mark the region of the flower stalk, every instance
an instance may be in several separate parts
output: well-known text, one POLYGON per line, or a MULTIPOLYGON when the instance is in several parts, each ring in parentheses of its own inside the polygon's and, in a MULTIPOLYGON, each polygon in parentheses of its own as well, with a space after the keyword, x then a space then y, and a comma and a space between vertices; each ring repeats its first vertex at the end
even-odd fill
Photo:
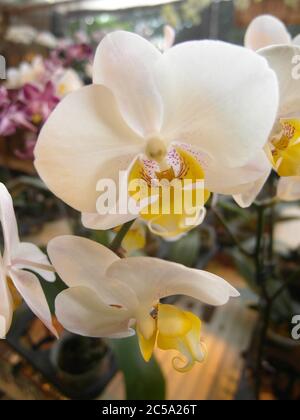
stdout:
POLYGON ((110 248, 113 252, 118 253, 118 251, 121 247, 123 241, 126 235, 132 226, 135 220, 133 220, 124 224, 115 237, 112 242, 110 246, 110 248))

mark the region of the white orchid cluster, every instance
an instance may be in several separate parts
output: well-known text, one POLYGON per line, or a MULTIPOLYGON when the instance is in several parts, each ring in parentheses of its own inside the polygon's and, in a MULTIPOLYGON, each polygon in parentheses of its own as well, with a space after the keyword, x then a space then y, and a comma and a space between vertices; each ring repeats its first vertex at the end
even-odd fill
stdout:
POLYGON ((35 42, 36 44, 47 48, 52 49, 56 47, 58 43, 58 39, 51 33, 47 31, 40 32, 35 29, 31 26, 27 25, 13 25, 8 28, 5 36, 5 40, 11 42, 18 44, 30 45, 35 42))
MULTIPOLYGON (((217 41, 194 41, 181 44, 161 52, 142 38, 129 32, 114 32, 103 39, 96 52, 93 71, 93 84, 70 94, 60 102, 43 127, 35 151, 35 165, 40 176, 54 194, 81 213, 84 226, 93 229, 110 229, 135 219, 143 220, 160 236, 174 239, 201 223, 205 215, 205 205, 211 193, 231 195, 241 207, 249 207, 261 190, 273 168, 280 176, 278 194, 288 200, 300 198, 300 83, 294 58, 300 55, 300 47, 289 44, 267 47, 258 51, 217 41), (191 179, 193 192, 201 187, 204 199, 196 209, 194 226, 187 225, 187 212, 160 212, 156 215, 143 211, 139 214, 110 212, 106 216, 97 213, 98 183, 102 178, 118 181, 121 171, 127 179, 143 179, 149 187, 164 178, 170 181, 191 179), (204 181, 199 188, 197 181, 204 181)), ((223 279, 208 272, 187 268, 178 264, 148 257, 130 257, 121 259, 109 249, 85 238, 69 236, 55 238, 48 244, 48 253, 52 264, 33 247, 19 242, 11 201, 5 187, 1 186, 1 221, 4 233, 5 248, 2 260, 0 291, 0 336, 4 337, 10 326, 16 289, 32 309, 52 330, 51 317, 37 279, 28 269, 43 275, 50 270, 44 280, 52 281, 54 269, 69 287, 56 298, 56 315, 60 323, 69 331, 89 337, 128 337, 136 332, 144 359, 149 361, 155 346, 164 350, 175 349, 183 356, 173 360, 174 368, 184 372, 206 356, 200 340, 201 322, 194 314, 160 302, 166 296, 184 294, 211 305, 221 305, 240 294, 223 279)), ((152 198, 140 194, 139 199, 147 209, 152 198)), ((248 33, 246 39, 256 38, 248 33)), ((159 192, 155 198, 160 204, 159 192)))

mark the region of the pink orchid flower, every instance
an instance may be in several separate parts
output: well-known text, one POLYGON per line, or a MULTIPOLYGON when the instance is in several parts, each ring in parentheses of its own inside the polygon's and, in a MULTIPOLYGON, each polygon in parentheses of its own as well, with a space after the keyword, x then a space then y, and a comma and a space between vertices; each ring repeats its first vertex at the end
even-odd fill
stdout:
POLYGON ((89 45, 85 43, 71 44, 65 43, 51 53, 50 57, 52 62, 56 64, 56 66, 71 67, 75 64, 79 62, 86 61, 91 61, 93 54, 93 50, 89 45))
POLYGON ((23 101, 26 106, 27 113, 28 115, 34 123, 38 124, 45 121, 56 106, 58 104, 59 100, 55 93, 55 88, 52 82, 48 81, 44 87, 40 87, 36 85, 31 84, 27 84, 23 87, 21 95, 23 101))
POLYGON ((31 131, 35 131, 35 128, 28 119, 25 110, 24 106, 18 99, 16 91, 9 91, 2 86, 0 89, 0 136, 9 136, 15 134, 18 128, 25 128, 31 131))
POLYGON ((57 333, 53 325, 50 311, 41 285, 36 275, 32 272, 26 270, 31 270, 38 274, 47 281, 51 282, 55 281, 55 277, 54 270, 45 254, 36 246, 30 243, 20 242, 16 220, 11 196, 4 185, 0 182, 0 220, 2 228, 4 243, 4 249, 3 254, 0 254, 0 339, 5 338, 11 326, 14 308, 14 304, 19 303, 22 297, 33 312, 46 326, 57 337, 57 333))

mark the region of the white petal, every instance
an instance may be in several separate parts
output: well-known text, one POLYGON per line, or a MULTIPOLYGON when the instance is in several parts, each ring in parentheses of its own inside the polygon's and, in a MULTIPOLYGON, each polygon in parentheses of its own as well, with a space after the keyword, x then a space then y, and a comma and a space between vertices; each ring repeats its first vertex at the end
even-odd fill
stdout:
POLYGON ((66 290, 59 294, 55 301, 56 315, 59 321, 67 330, 80 335, 92 337, 106 337, 129 336, 135 333, 129 328, 130 314, 125 308, 118 308, 109 306, 103 303, 94 290, 87 287, 77 286, 66 290))
POLYGON ((5 274, 1 270, 0 279, 0 339, 5 339, 8 332, 10 328, 12 322, 13 312, 13 305, 11 295, 7 285, 6 278, 5 274))
POLYGON ((137 305, 136 295, 127 285, 118 281, 118 279, 111 279, 106 276, 107 268, 113 263, 119 260, 119 257, 109 249, 104 246, 85 238, 73 236, 63 236, 55 238, 48 243, 48 254, 57 272, 64 282, 70 287, 74 287, 81 286, 93 289, 104 302, 110 305, 121 305, 134 310, 137 305))
POLYGON ((96 52, 94 64, 93 77, 93 83, 102 84, 112 90, 117 100, 121 112, 128 125, 138 133, 143 136, 160 131, 163 108, 161 99, 153 80, 153 68, 161 54, 153 45, 138 35, 127 32, 117 31, 106 36, 100 44, 96 52))
POLYGON ((207 153, 219 163, 229 167, 240 166, 249 162, 265 144, 275 120, 278 103, 278 89, 276 77, 265 61, 255 53, 244 48, 216 41, 201 41, 180 44, 167 51, 159 61, 156 67, 157 82, 164 102, 164 122, 161 135, 169 142, 178 142, 190 144, 202 151, 207 153))
POLYGON ((125 191, 122 186, 119 189, 118 198, 117 202, 115 206, 108 211, 110 212, 106 214, 92 213, 82 213, 82 222, 85 227, 91 229, 104 230, 111 229, 138 218, 141 210, 157 200, 159 195, 154 195, 149 197, 147 196, 143 199, 137 204, 136 200, 132 197, 130 197, 127 191, 127 183, 125 189, 125 191), (120 201, 120 194, 124 194, 124 206, 120 201))
POLYGON ((295 201, 300 200, 300 177, 283 177, 279 179, 277 195, 281 200, 286 201, 295 201))
POLYGON ((51 261, 58 274, 69 287, 80 286, 86 286, 95 290, 99 289, 104 280, 106 270, 112 263, 119 260, 119 257, 113 252, 107 248, 93 241, 82 237, 70 236, 61 236, 53 239, 49 242, 47 250, 51 261))
POLYGON ((48 271, 44 269, 36 267, 35 264, 40 264, 48 266, 51 266, 49 260, 45 254, 35 245, 31 243, 27 243, 23 242, 24 243, 19 243, 13 253, 12 258, 15 260, 19 260, 26 261, 29 263, 22 262, 18 264, 14 264, 14 267, 21 269, 25 268, 31 270, 35 272, 45 279, 45 280, 50 282, 54 282, 56 278, 54 273, 52 271, 48 271))
POLYGON ((164 45, 163 49, 164 51, 172 47, 175 41, 176 36, 176 32, 174 28, 173 27, 169 25, 165 25, 164 28, 164 45))
POLYGON ((238 194, 234 194, 233 197, 234 199, 240 207, 245 208, 250 207, 253 203, 261 191, 269 177, 270 174, 272 170, 271 166, 258 180, 248 184, 241 187, 241 192, 238 194))
POLYGON ((73 236, 63 236, 55 238, 48 243, 48 254, 57 272, 64 282, 70 287, 84 286, 94 290, 103 301, 109 305, 121 305, 134 310, 137 304, 135 293, 125 284, 115 279, 111 279, 106 276, 107 268, 113 263, 119 260, 119 257, 109 249, 95 242, 85 238, 73 236))
POLYGON ((246 193, 257 183, 262 183, 262 178, 266 179, 271 170, 271 165, 268 158, 263 150, 260 150, 252 160, 244 166, 235 168, 229 168, 222 165, 216 165, 212 162, 208 163, 207 166, 202 165, 205 173, 205 188, 212 192, 221 194, 232 195, 246 193))
POLYGON ((4 184, 0 183, 0 219, 2 227, 4 242, 5 249, 4 250, 4 258, 6 263, 9 264, 11 255, 14 249, 18 246, 19 240, 17 224, 14 210, 13 203, 11 196, 6 188, 4 184))
POLYGON ((15 269, 10 269, 9 272, 11 278, 16 288, 27 304, 32 311, 45 325, 56 337, 57 335, 57 331, 53 325, 50 310, 47 301, 40 283, 37 277, 33 274, 29 272, 15 269))
POLYGON ((129 214, 124 214, 100 215, 97 213, 83 213, 81 219, 83 226, 89 229, 102 230, 107 230, 123 224, 135 219, 138 216, 129 214))
POLYGON ((118 181, 119 171, 128 169, 134 159, 143 149, 143 141, 126 125, 121 116, 111 92, 106 87, 93 85, 79 90, 70 94, 59 104, 45 124, 39 137, 35 151, 35 164, 39 174, 48 186, 57 196, 76 209, 83 212, 95 212, 97 199, 99 195, 96 190, 97 182, 102 178, 118 181))
POLYGON ((151 305, 161 298, 168 296, 183 294, 193 297, 207 304, 214 305, 221 305, 227 303, 230 297, 236 297, 240 295, 231 285, 221 278, 213 274, 199 270, 186 268, 182 265, 154 258, 146 257, 133 257, 117 261, 110 266, 107 271, 107 275, 127 284, 136 294, 139 300, 142 305, 151 305))
POLYGON ((278 111, 279 117, 289 116, 293 114, 299 114, 300 106, 300 60, 300 47, 296 46, 277 46, 263 49, 257 52, 262 56, 266 58, 270 66, 275 72, 279 82, 280 98, 279 110, 278 111))
POLYGON ((284 44, 291 44, 291 37, 285 26, 282 21, 275 17, 270 15, 262 15, 257 17, 251 22, 246 31, 244 43, 246 47, 255 50, 269 46, 273 45, 284 44))

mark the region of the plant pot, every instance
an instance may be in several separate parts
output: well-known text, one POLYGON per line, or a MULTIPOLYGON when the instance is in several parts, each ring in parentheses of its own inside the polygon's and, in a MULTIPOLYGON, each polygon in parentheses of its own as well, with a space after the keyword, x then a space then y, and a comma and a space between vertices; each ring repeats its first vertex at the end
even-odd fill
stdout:
POLYGON ((57 379, 63 388, 67 390, 67 394, 72 396, 72 399, 82 399, 83 394, 86 396, 91 389, 91 397, 92 398, 96 397, 92 391, 96 387, 98 387, 100 381, 107 382, 107 377, 111 377, 111 373, 114 368, 112 353, 103 340, 82 337, 67 333, 56 343, 52 349, 50 355, 50 360, 56 372, 57 379))

